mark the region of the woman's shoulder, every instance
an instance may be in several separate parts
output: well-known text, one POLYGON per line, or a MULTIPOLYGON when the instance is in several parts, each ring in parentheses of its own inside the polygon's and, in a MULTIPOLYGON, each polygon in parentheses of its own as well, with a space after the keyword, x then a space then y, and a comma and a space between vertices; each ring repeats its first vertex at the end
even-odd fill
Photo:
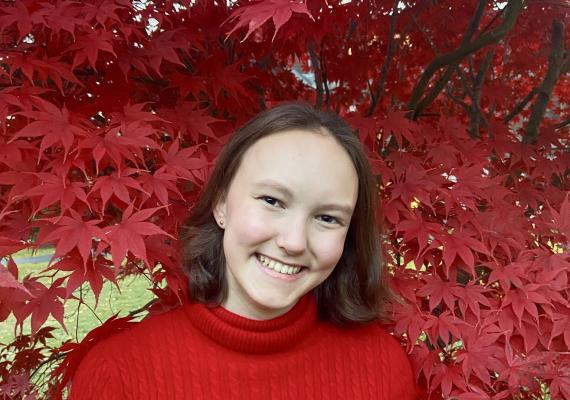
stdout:
POLYGON ((92 343, 87 344, 90 348, 79 362, 72 378, 72 384, 71 399, 87 399, 95 393, 107 393, 107 397, 103 396, 97 398, 121 398, 120 394, 125 382, 129 382, 131 376, 150 364, 159 362, 164 356, 166 350, 175 347, 187 330, 188 323, 183 306, 158 315, 153 315, 116 333, 110 335, 94 344, 92 343))
POLYGON ((189 323, 184 312, 184 306, 159 314, 151 315, 141 321, 136 323, 115 333, 109 334, 103 339, 89 346, 89 350, 82 361, 82 364, 88 363, 95 364, 105 361, 115 364, 123 361, 128 363, 131 358, 139 358, 142 354, 147 355, 151 352, 160 353, 164 348, 175 345, 187 332, 189 323))
POLYGON ((146 343, 154 337, 159 337, 164 338, 166 333, 171 335, 178 333, 188 325, 187 319, 183 310, 185 306, 181 306, 160 314, 151 314, 144 319, 121 331, 111 335, 101 342, 110 347, 119 346, 123 349, 125 345, 135 345, 142 341, 146 343))
POLYGON ((405 368, 409 367, 410 363, 409 359, 401 344, 388 330, 385 325, 377 321, 365 325, 349 327, 339 327, 329 323, 321 325, 324 333, 323 337, 329 346, 342 348, 346 350, 350 349, 353 351, 362 351, 368 356, 381 360, 385 360, 393 364, 401 365, 405 368))
POLYGON ((371 382, 382 382, 382 390, 389 390, 383 394, 383 398, 390 398, 411 399, 415 398, 415 382, 414 375, 409 358, 398 340, 379 322, 373 322, 363 326, 349 327, 338 327, 328 323, 321 323, 322 334, 317 336, 319 353, 342 361, 344 368, 350 371, 359 371, 358 375, 371 382))

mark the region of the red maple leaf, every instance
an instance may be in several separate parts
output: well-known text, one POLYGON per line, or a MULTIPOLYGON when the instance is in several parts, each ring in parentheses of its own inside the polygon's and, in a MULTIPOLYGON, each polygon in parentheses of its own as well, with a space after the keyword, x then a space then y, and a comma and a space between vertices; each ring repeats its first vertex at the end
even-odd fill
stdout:
POLYGON ((180 103, 173 109, 167 109, 161 110, 161 114, 166 119, 174 124, 178 129, 180 134, 184 135, 189 134, 195 144, 202 142, 201 136, 219 141, 218 137, 209 125, 219 120, 210 116, 206 110, 201 110, 197 109, 198 103, 184 101, 180 103))
POLYGON ((465 322, 452 314, 449 310, 447 310, 437 316, 430 315, 429 318, 424 327, 431 343, 437 343, 437 339, 440 338, 445 343, 449 343, 451 335, 455 338, 462 338, 460 327, 465 324, 465 322))
POLYGON ((119 123, 122 131, 127 130, 127 126, 133 123, 141 123, 164 122, 156 113, 143 110, 149 105, 148 101, 143 103, 128 104, 123 107, 123 112, 116 112, 111 114, 111 119, 114 125, 115 124, 119 123))
POLYGON ((32 29, 33 24, 44 23, 44 21, 42 17, 36 13, 30 13, 23 2, 13 2, 12 6, 4 5, 0 10, 3 15, 0 15, 0 32, 4 32, 11 24, 16 24, 19 33, 18 42, 29 33, 32 29))
POLYGON ((504 369, 504 364, 501 359, 501 347, 496 344, 496 340, 500 334, 495 334, 491 335, 481 335, 471 338, 464 338, 464 350, 459 352, 456 360, 462 364, 463 373, 468 381, 472 372, 482 381, 489 385, 491 384, 491 373, 495 371, 504 369))
POLYGON ((8 269, 0 265, 0 321, 4 321, 15 308, 23 306, 25 301, 33 297, 33 296, 27 288, 17 280, 17 267, 12 257, 9 257, 8 262, 8 269))
POLYGON ((3 236, 0 236, 0 259, 10 255, 28 247, 29 247, 29 244, 15 239, 3 236))
POLYGON ((157 142, 150 137, 156 135, 156 130, 149 125, 141 122, 134 122, 125 126, 123 130, 119 127, 114 127, 100 134, 95 134, 88 138, 81 141, 78 147, 82 150, 88 150, 95 161, 96 172, 98 172, 103 159, 107 157, 115 163, 116 168, 120 170, 123 166, 123 160, 126 159, 137 165, 141 162, 143 155, 141 148, 158 148, 157 142))
POLYGON ((273 41, 282 25, 286 23, 291 17, 293 12, 305 14, 315 21, 304 2, 293 2, 289 0, 268 0, 266 1, 260 1, 256 4, 240 7, 233 12, 230 16, 223 24, 237 20, 236 24, 227 34, 228 37, 237 30, 243 27, 247 26, 248 30, 242 41, 245 41, 249 36, 252 33, 263 25, 271 18, 275 27, 273 41))
POLYGON ((456 387, 463 390, 467 390, 466 380, 464 376, 461 367, 457 364, 447 365, 443 363, 439 363, 435 369, 430 386, 433 389, 441 385, 441 390, 445 397, 448 397, 452 391, 453 387, 456 387))
POLYGON ((123 25, 119 15, 116 11, 120 9, 127 9, 133 6, 125 1, 103 0, 94 4, 86 3, 84 5, 84 18, 88 21, 94 18, 102 27, 105 27, 108 20, 118 23, 118 24, 123 25))
POLYGON ((431 206, 430 194, 438 187, 431 179, 426 170, 409 167, 406 171, 404 176, 400 177, 397 182, 392 185, 391 200, 399 198, 405 205, 409 206, 411 202, 417 199, 427 206, 431 206))
POLYGON ((227 93, 228 96, 235 101, 249 100, 251 96, 244 88, 244 83, 252 77, 242 72, 243 66, 242 62, 238 62, 228 65, 227 64, 223 53, 217 52, 205 60, 201 65, 197 72, 195 77, 191 78, 198 92, 201 87, 213 99, 215 104, 220 103, 220 97, 227 93))
POLYGON ((154 224, 146 221, 157 211, 163 207, 144 209, 133 213, 134 207, 131 202, 125 210, 120 223, 109 227, 105 233, 107 240, 111 247, 111 251, 113 262, 116 268, 119 268, 128 251, 149 265, 145 244, 143 238, 145 236, 161 234, 174 238, 169 234, 154 224))
POLYGON ((14 135, 11 140, 12 141, 18 138, 29 138, 41 137, 40 152, 40 156, 49 147, 57 143, 61 143, 63 145, 65 157, 68 154, 77 136, 82 137, 88 136, 86 130, 79 125, 71 120, 69 112, 65 106, 61 109, 49 102, 45 101, 42 104, 42 110, 34 111, 25 111, 18 113, 34 120, 28 124, 14 135))
POLYGON ((16 170, 20 170, 23 166, 23 161, 26 159, 22 157, 23 151, 33 150, 37 151, 35 146, 28 142, 24 140, 15 140, 11 142, 6 143, 3 138, 0 138, 0 163, 4 164, 11 169, 16 170))
POLYGON ((565 235, 568 241, 570 241, 570 194, 567 193, 565 198, 563 202, 561 203, 559 212, 555 210, 549 205, 549 209, 552 216, 553 223, 550 225, 561 233, 565 235))
POLYGON ((449 275, 449 270, 454 264, 456 257, 459 257, 465 264, 469 271, 475 276, 475 258, 472 251, 476 251, 483 254, 489 254, 485 246, 478 240, 460 231, 457 231, 452 234, 436 235, 436 241, 429 247, 436 247, 439 241, 443 247, 443 259, 446 270, 446 275, 449 275))
POLYGON ((165 168, 164 166, 153 174, 144 174, 139 178, 142 184, 142 188, 150 195, 154 194, 161 205, 166 206, 171 202, 169 199, 169 192, 174 194, 181 200, 185 200, 176 185, 177 176, 164 172, 165 168))
POLYGON ((57 58, 40 58, 36 55, 20 54, 5 56, 5 61, 11 65, 10 71, 13 79, 18 79, 13 75, 20 70, 33 86, 37 79, 47 86, 48 80, 52 80, 62 94, 64 92, 63 83, 63 79, 75 84, 81 86, 82 84, 73 73, 70 65, 63 63, 57 58))
POLYGON ((492 307, 488 299, 485 295, 488 291, 485 287, 474 283, 470 281, 463 287, 459 286, 453 287, 450 290, 453 295, 457 298, 459 307, 463 316, 465 316, 468 309, 472 311, 478 320, 480 319, 481 310, 480 305, 484 305, 488 307, 492 307))
POLYGON ((390 111, 383 120, 378 121, 378 127, 382 130, 384 134, 382 137, 384 141, 388 140, 391 133, 393 135, 399 147, 402 147, 404 138, 408 140, 414 146, 416 142, 414 137, 420 133, 420 128, 417 123, 407 118, 405 111, 390 111))
POLYGON ((409 242, 416 239, 419 246, 418 253, 422 253, 423 249, 430 243, 428 239, 436 233, 441 232, 441 225, 428 221, 413 214, 413 219, 408 219, 402 220, 395 224, 397 232, 403 232, 403 238, 404 242, 409 242))
POLYGON ((33 174, 40 179, 42 183, 38 186, 32 188, 22 194, 21 197, 34 197, 39 196, 40 200, 34 210, 34 214, 48 207, 57 202, 59 202, 62 214, 72 207, 76 200, 80 200, 89 207, 86 194, 84 190, 85 184, 80 182, 69 182, 63 177, 45 173, 37 173, 33 174))
POLYGON ((500 369, 499 380, 508 382, 509 386, 518 388, 524 386, 528 387, 532 385, 538 370, 543 368, 543 363, 547 361, 547 357, 539 354, 531 354, 529 355, 517 354, 509 342, 507 342, 504 347, 506 366, 500 369))
POLYGON ((115 272, 112 268, 112 263, 101 256, 94 256, 88 259, 86 264, 80 257, 78 252, 73 251, 59 261, 53 264, 49 269, 51 270, 68 271, 72 272, 68 277, 66 288, 66 297, 68 297, 79 287, 85 282, 89 282, 97 303, 103 286, 103 277, 112 282, 116 282, 115 272))
POLYGON ((539 318, 537 304, 550 304, 550 301, 541 294, 535 290, 539 287, 527 285, 522 288, 515 288, 508 291, 505 296, 502 302, 502 307, 511 306, 520 324, 522 323, 523 317, 523 313, 526 311, 537 323, 539 318))
POLYGON ((113 36, 112 32, 97 29, 77 37, 75 41, 65 52, 74 52, 74 57, 72 65, 74 69, 85 61, 87 60, 89 64, 92 68, 96 68, 96 64, 99 52, 102 51, 112 54, 116 58, 117 56, 113 48, 113 36))
POLYGON ((529 263, 521 262, 515 262, 503 265, 496 263, 485 263, 492 270, 488 280, 488 285, 498 281, 503 289, 504 291, 509 291, 513 285, 517 287, 523 287, 522 279, 526 277, 526 269, 529 263))
POLYGON ((90 257, 93 239, 102 239, 106 238, 103 232, 97 225, 102 220, 94 220, 84 221, 81 215, 73 209, 70 209, 71 217, 64 216, 46 219, 43 221, 48 221, 52 223, 52 231, 44 238, 43 243, 56 242, 55 257, 63 256, 70 252, 72 249, 77 248, 83 259, 84 266, 90 257))
POLYGON ((570 312, 567 307, 553 314, 553 321, 552 330, 550 334, 550 338, 549 343, 551 343, 553 339, 561 335, 562 335, 565 343, 568 348, 570 348, 570 312))
POLYGON ((167 173, 173 174, 192 181, 196 179, 196 174, 192 171, 204 169, 209 164, 206 160, 196 157, 195 156, 199 149, 198 145, 185 148, 180 150, 178 140, 174 140, 168 149, 168 151, 161 150, 162 156, 164 160, 164 164, 161 168, 167 173))
POLYGON ((418 296, 424 297, 429 299, 429 308, 431 312, 443 301, 447 308, 453 311, 455 307, 456 296, 454 294, 452 289, 458 286, 456 283, 443 280, 438 275, 428 275, 423 278, 425 283, 417 292, 418 296))
POLYGON ((562 399, 566 398, 566 399, 570 398, 570 369, 567 364, 566 365, 559 367, 553 374, 552 380, 550 384, 550 392, 553 399, 560 395, 562 399))
POLYGON ((409 342, 410 346, 414 344, 422 331, 426 327, 426 322, 429 316, 422 313, 422 312, 412 305, 401 306, 396 308, 395 318, 396 322, 395 329, 395 333, 398 335, 406 334, 409 342))
POLYGON ((127 168, 121 171, 116 171, 109 175, 99 177, 89 193, 91 197, 94 193, 99 192, 102 203, 102 210, 104 210, 108 201, 113 195, 125 203, 131 203, 131 196, 129 193, 129 188, 142 192, 149 195, 142 187, 137 180, 129 176, 139 172, 132 168, 127 168))
POLYGON ((33 297, 19 312, 15 312, 16 319, 21 323, 31 314, 31 329, 32 333, 37 332, 40 327, 44 324, 50 314, 57 320, 67 333, 64 321, 64 306, 62 300, 66 298, 66 289, 62 285, 66 277, 62 277, 57 279, 51 284, 49 288, 42 283, 35 279, 29 278, 24 280, 24 284, 33 297))

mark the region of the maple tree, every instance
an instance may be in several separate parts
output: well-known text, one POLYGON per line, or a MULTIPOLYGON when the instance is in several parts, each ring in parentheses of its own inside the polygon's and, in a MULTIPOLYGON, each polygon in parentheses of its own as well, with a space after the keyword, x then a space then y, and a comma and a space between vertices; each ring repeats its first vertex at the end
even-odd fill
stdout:
POLYGON ((196 199, 219 150, 236 127, 261 110, 284 100, 302 99, 342 114, 359 133, 378 179, 387 260, 394 289, 404 301, 393 306, 394 323, 390 328, 409 352, 423 397, 453 399, 570 398, 570 297, 568 281, 570 273, 570 118, 570 34, 567 28, 569 6, 566 0, 459 1, 315 0, 220 1, 124 0, 22 0, 2 2, 0 9, 0 258, 0 321, 13 314, 19 327, 28 323, 33 335, 22 335, 0 351, 0 399, 60 398, 82 356, 99 340, 134 323, 130 318, 111 318, 79 343, 68 342, 53 350, 45 345, 54 328, 44 325, 50 315, 63 325, 64 305, 81 285, 89 285, 97 298, 105 280, 120 285, 126 274, 147 274, 157 299, 148 308, 151 313, 174 307, 187 296, 186 282, 179 266, 178 232, 196 199), (11 255, 21 250, 53 245, 56 257, 48 270, 22 277, 11 255), (48 360, 54 366, 47 382, 36 379, 48 360))

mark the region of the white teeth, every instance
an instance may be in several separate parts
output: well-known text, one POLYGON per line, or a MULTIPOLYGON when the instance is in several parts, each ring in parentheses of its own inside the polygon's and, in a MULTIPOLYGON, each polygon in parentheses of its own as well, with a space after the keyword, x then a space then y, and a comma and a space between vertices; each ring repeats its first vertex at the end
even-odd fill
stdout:
POLYGON ((301 269, 301 267, 295 266, 286 265, 274 260, 268 258, 262 255, 258 255, 258 258, 263 265, 268 268, 280 273, 285 274, 293 275, 298 273, 301 269))

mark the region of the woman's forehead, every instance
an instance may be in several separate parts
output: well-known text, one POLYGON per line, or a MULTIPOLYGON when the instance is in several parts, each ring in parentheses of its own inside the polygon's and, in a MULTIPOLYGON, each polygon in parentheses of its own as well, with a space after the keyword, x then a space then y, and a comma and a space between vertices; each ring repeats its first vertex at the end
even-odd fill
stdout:
POLYGON ((356 201, 358 182, 358 176, 352 160, 345 149, 340 145, 332 135, 320 132, 300 130, 290 130, 269 135, 257 141, 245 152, 236 177, 240 180, 246 179, 249 183, 254 184, 265 181, 272 181, 300 192, 309 191, 314 194, 333 195, 356 201))

